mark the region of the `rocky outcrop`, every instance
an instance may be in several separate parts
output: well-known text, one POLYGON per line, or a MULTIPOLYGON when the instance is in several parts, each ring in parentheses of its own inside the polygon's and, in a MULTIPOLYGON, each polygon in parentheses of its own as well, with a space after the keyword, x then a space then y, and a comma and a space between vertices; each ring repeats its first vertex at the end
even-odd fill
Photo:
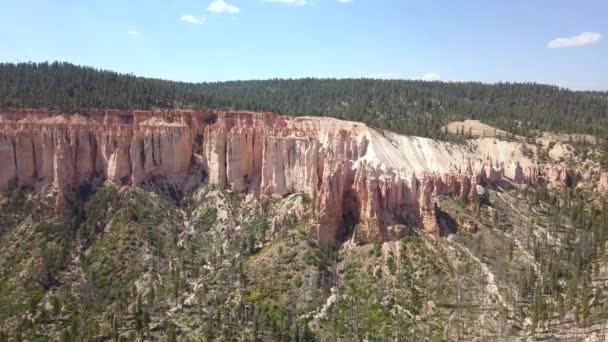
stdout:
POLYGON ((604 193, 608 193, 608 172, 602 172, 600 178, 598 182, 597 188, 599 192, 604 193))
POLYGON ((538 181, 543 177, 554 183, 567 183, 568 176, 565 168, 536 164, 517 154, 516 145, 458 145, 376 131, 362 124, 326 118, 296 118, 266 113, 179 110, 173 111, 107 111, 93 110, 81 115, 66 116, 37 110, 14 111, 3 110, 0 125, 0 192, 13 185, 26 186, 38 189, 50 187, 62 191, 86 183, 97 184, 106 180, 119 185, 137 185, 146 180, 162 178, 180 187, 191 183, 192 177, 199 183, 204 177, 195 178, 198 171, 206 175, 208 183, 238 191, 279 198, 295 193, 307 193, 313 197, 317 223, 310 232, 320 240, 331 243, 348 237, 351 229, 361 243, 400 238, 402 225, 421 227, 429 234, 436 235, 439 230, 436 201, 439 196, 453 196, 465 201, 476 201, 478 184, 507 182, 517 184, 538 181))
MULTIPOLYGON (((161 119, 154 118, 138 123, 137 128, 133 133, 130 143, 129 156, 131 164, 131 179, 133 184, 137 184, 147 177, 163 176, 176 177, 183 177, 189 168, 192 156, 193 145, 193 141, 190 127, 180 123, 167 123, 161 119)), ((125 167, 124 170, 129 169, 125 167)))
POLYGON ((64 189, 88 182, 105 179, 117 183, 125 184, 129 183, 138 184, 144 177, 160 175, 180 177, 188 171, 192 154, 192 140, 190 126, 178 123, 169 123, 160 118, 156 118, 133 125, 113 119, 110 112, 100 123, 92 118, 75 115, 69 117, 59 116, 41 119, 37 117, 0 123, 0 155, 2 166, 0 177, 0 188, 5 190, 11 183, 38 188, 52 184, 58 189, 64 189))

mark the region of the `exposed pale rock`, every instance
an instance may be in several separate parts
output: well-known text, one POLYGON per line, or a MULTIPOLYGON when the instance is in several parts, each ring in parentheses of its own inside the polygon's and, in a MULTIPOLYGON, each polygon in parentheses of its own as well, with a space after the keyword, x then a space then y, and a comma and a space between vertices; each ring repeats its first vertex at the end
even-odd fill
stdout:
POLYGON ((184 185, 190 172, 198 167, 204 169, 209 183, 236 191, 281 198, 294 193, 307 193, 313 198, 316 221, 311 233, 321 241, 331 243, 348 237, 350 232, 342 226, 356 224, 355 236, 359 242, 397 239, 408 230, 403 226, 416 226, 433 235, 439 234, 437 199, 442 196, 453 196, 465 201, 476 201, 480 184, 529 183, 545 180, 562 185, 569 182, 568 169, 561 165, 543 165, 536 162, 536 150, 519 143, 487 138, 471 141, 466 145, 458 145, 374 130, 362 124, 327 118, 300 117, 296 118, 267 113, 225 112, 207 110, 161 111, 115 111, 91 110, 85 115, 65 116, 58 113, 35 110, 0 110, 0 190, 4 191, 14 184, 39 188, 49 185, 61 191, 89 182, 94 183, 107 180, 119 185, 137 185, 147 179, 162 177, 179 186, 184 185))
POLYGON ((74 160, 73 147, 70 143, 68 136, 64 135, 58 135, 56 141, 55 150, 53 156, 53 163, 54 185, 57 189, 64 189, 69 187, 72 183, 74 178, 75 166, 74 160))
POLYGON ((509 134, 505 131, 483 123, 478 120, 463 120, 465 121, 452 122, 442 128, 450 133, 455 134, 461 134, 470 137, 487 137, 508 136, 509 134))
POLYGON ((319 223, 312 232, 319 241, 333 243, 338 237, 339 230, 343 219, 343 198, 346 185, 346 163, 338 161, 329 163, 325 169, 322 177, 321 184, 317 197, 316 208, 319 223))
POLYGON ((93 110, 90 117, 78 115, 68 116, 61 115, 48 117, 44 111, 26 111, 27 115, 19 112, 4 116, 14 118, 23 118, 18 121, 6 120, 0 126, 0 155, 2 166, 0 173, 0 188, 5 189, 13 182, 26 186, 40 187, 51 183, 59 189, 69 188, 99 178, 122 184, 130 182, 137 184, 146 177, 161 176, 180 178, 187 173, 192 156, 192 137, 189 126, 180 123, 166 122, 161 118, 156 118, 152 112, 147 112, 151 120, 142 120, 146 112, 139 111, 139 124, 135 126, 128 124, 133 121, 133 116, 130 112, 108 111, 103 115, 93 110))
POLYGON ((11 183, 17 182, 16 162, 15 157, 15 152, 14 141, 9 138, 11 137, 4 135, 0 135, 0 191, 6 191, 11 183))
POLYGON ((544 166, 545 168, 543 172, 547 177, 546 181, 550 184, 554 186, 565 186, 569 184, 571 177, 569 170, 566 165, 560 164, 550 164, 544 166))
POLYGON ((182 124, 178 124, 168 123, 161 119, 151 119, 139 123, 130 141, 126 141, 126 145, 130 145, 130 150, 128 155, 132 170, 124 167, 126 177, 131 170, 132 174, 132 183, 137 184, 147 177, 163 176, 178 177, 184 177, 190 165, 192 154, 192 139, 189 127, 182 124))
MULTIPOLYGON (((608 193, 608 172, 602 172, 597 187, 599 192, 608 193)), ((1 146, 0 148, 1 150, 1 146)))
POLYGON ((36 177, 37 172, 36 167, 36 162, 35 145, 34 141, 38 137, 20 132, 15 137, 15 143, 16 165, 19 181, 25 184, 31 183, 36 177))

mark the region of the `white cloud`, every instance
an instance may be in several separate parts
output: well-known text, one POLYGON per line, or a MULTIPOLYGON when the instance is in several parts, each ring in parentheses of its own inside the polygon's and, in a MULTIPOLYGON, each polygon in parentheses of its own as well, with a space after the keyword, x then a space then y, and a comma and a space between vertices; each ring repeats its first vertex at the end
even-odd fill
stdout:
POLYGON ((424 75, 419 77, 414 78, 415 80, 430 81, 438 81, 442 78, 441 77, 439 74, 435 73, 428 73, 424 75))
POLYGON ((350 3, 353 1, 351 0, 338 0, 338 2, 343 3, 350 3))
POLYGON ((228 14, 232 15, 236 14, 240 12, 240 8, 236 6, 227 3, 223 0, 215 0, 209 5, 208 10, 209 12, 217 14, 228 14))
POLYGON ((592 32, 584 32, 575 36, 564 38, 557 38, 550 41, 547 45, 547 47, 552 48, 556 48, 575 47, 588 45, 597 43, 601 40, 602 36, 600 33, 592 32))
POLYGON ((180 17, 180 20, 186 22, 193 24, 201 24, 205 22, 206 20, 206 18, 202 17, 198 17, 191 15, 184 15, 180 17))
POLYGON ((142 34, 138 31, 133 30, 129 30, 128 32, 127 30, 127 34, 132 36, 137 37, 141 35, 142 34))
POLYGON ((286 4, 296 6, 302 6, 310 4, 310 1, 306 0, 262 0, 265 2, 269 2, 286 4))

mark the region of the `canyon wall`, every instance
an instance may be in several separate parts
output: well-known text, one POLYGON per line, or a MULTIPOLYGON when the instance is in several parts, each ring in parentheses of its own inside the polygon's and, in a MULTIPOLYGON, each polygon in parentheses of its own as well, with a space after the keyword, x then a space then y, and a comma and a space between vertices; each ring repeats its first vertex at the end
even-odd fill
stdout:
POLYGON ((417 137, 406 137, 387 132, 380 132, 358 123, 326 118, 301 117, 297 118, 266 113, 228 112, 205 110, 147 111, 110 111, 95 110, 69 116, 46 111, 30 110, 0 110, 0 191, 5 191, 14 185, 31 187, 37 190, 54 189, 59 191, 58 202, 62 200, 63 191, 87 183, 96 185, 106 180, 120 186, 137 185, 146 180, 159 178, 184 187, 195 179, 198 171, 205 171, 208 183, 238 191, 279 198, 294 193, 306 193, 313 197, 317 223, 311 231, 319 240, 331 242, 344 238, 353 230, 360 242, 397 239, 404 233, 396 227, 404 225, 421 227, 430 234, 439 234, 436 199, 440 196, 454 196, 466 201, 476 201, 478 185, 489 182, 500 185, 538 182, 542 178, 555 183, 567 183, 568 171, 560 165, 540 164, 518 153, 518 145, 491 146, 478 142, 468 145, 455 145, 417 137))

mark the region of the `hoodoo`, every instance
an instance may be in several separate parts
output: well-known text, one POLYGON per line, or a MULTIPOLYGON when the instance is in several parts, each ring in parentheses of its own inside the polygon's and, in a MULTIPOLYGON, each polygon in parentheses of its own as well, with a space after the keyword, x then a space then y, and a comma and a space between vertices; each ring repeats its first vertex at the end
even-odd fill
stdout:
POLYGON ((82 114, 70 115, 37 110, 2 110, 0 114, 0 192, 14 185, 62 191, 87 183, 95 185, 107 180, 120 186, 129 185, 136 186, 145 180, 158 179, 169 182, 185 191, 203 182, 263 196, 280 197, 299 192, 311 195, 315 200, 317 223, 312 232, 318 239, 332 243, 341 236, 345 216, 353 216, 357 224, 356 238, 362 243, 400 238, 403 233, 394 226, 405 225, 416 226, 431 234, 437 234, 439 229, 435 202, 438 196, 454 196, 468 202, 477 198, 477 185, 490 182, 495 184, 535 182, 542 178, 555 183, 565 183, 568 177, 567 170, 560 165, 540 165, 519 153, 519 145, 505 142, 483 144, 484 139, 460 145, 378 131, 363 124, 327 118, 282 116, 268 113, 232 112, 208 110, 142 111, 108 111, 92 110, 82 114))

